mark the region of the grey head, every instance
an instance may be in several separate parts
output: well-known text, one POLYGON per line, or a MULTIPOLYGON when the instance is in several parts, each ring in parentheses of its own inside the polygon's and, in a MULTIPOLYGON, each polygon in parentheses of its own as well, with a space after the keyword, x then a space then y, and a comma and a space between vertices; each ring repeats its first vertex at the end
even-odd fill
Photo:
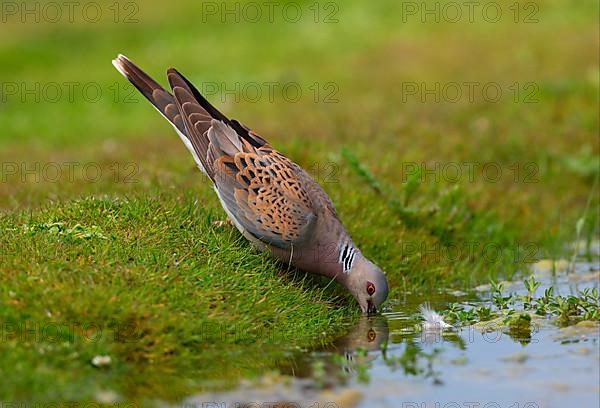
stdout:
POLYGON ((351 269, 346 277, 345 285, 357 301, 363 313, 371 315, 377 313, 380 306, 386 299, 388 294, 388 285, 386 277, 382 270, 366 258, 361 254, 359 254, 351 269))

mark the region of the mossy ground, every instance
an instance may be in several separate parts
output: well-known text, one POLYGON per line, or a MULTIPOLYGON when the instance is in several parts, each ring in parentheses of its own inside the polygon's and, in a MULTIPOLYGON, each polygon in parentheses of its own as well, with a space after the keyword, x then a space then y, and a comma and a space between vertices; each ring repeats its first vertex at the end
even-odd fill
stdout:
MULTIPOLYGON (((168 124, 114 70, 109 61, 121 51, 162 82, 166 66, 174 65, 198 84, 208 81, 230 90, 250 84, 279 83, 271 100, 264 85, 261 98, 217 94, 207 96, 222 110, 254 128, 280 150, 310 171, 335 201, 340 216, 362 250, 388 272, 392 299, 407 291, 426 293, 446 288, 467 288, 498 275, 509 277, 542 254, 549 258, 574 236, 598 169, 598 5, 592 2, 540 1, 535 23, 515 23, 506 4, 502 21, 492 24, 479 17, 473 22, 437 23, 406 16, 395 1, 339 3, 334 22, 315 22, 310 2, 299 2, 305 17, 294 23, 282 19, 239 22, 204 15, 201 2, 139 3, 134 22, 114 22, 109 3, 100 3, 106 17, 99 22, 24 23, 12 17, 0 29, 0 76, 18 89, 4 87, 0 107, 0 207, 0 314, 3 320, 0 347, 0 400, 66 400, 94 398, 99 390, 114 390, 129 399, 160 398, 171 400, 209 385, 224 386, 274 368, 295 348, 330 340, 345 319, 357 315, 350 297, 326 281, 291 270, 254 251, 230 225, 219 223, 226 217, 211 189, 168 124), (478 82, 474 98, 441 93, 445 85, 478 82), (493 103, 480 92, 483 86, 493 82, 505 95, 493 103), (282 89, 286 83, 299 83, 303 96, 292 103, 282 89), (407 92, 411 85, 435 89, 441 100, 407 92), (111 355, 110 366, 97 369, 89 362, 95 355, 111 355), (38 94, 52 82, 60 85, 62 96, 38 94), (103 92, 99 98, 81 93, 85 84, 103 92), (68 95, 66 82, 77 82, 73 98, 68 95)), ((592 192, 592 204, 582 232, 589 236, 597 233, 598 195, 592 192)))

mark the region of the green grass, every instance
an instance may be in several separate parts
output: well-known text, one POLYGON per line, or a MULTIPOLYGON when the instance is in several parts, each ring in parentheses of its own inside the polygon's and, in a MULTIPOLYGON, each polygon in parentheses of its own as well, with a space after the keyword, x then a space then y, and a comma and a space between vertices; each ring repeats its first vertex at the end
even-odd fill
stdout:
POLYGON ((181 396, 208 380, 218 381, 222 387, 237 378, 272 366, 290 346, 314 344, 332 335, 345 313, 334 293, 315 286, 315 280, 305 274, 289 273, 262 254, 256 254, 230 226, 214 226, 223 216, 200 206, 190 193, 182 197, 155 192, 154 197, 81 199, 1 222, 3 257, 0 313, 3 321, 1 370, 6 377, 0 388, 0 394, 9 401, 35 395, 65 398, 92 398, 97 391, 114 384, 128 396, 151 395, 170 399, 175 395, 181 396), (110 370, 95 369, 90 362, 95 355, 110 355, 113 361, 110 370), (176 381, 182 373, 190 377, 185 381, 176 381))
MULTIPOLYGON (((278 91, 272 100, 208 96, 220 109, 254 128, 277 148, 311 172, 331 196, 342 220, 361 249, 387 272, 393 299, 408 291, 426 294, 450 288, 466 289, 492 278, 509 278, 523 273, 534 259, 563 257, 565 245, 579 235, 585 240, 598 235, 598 194, 591 192, 599 158, 597 3, 562 0, 541 1, 537 24, 516 24, 508 17, 500 22, 422 23, 418 17, 404 22, 397 2, 389 0, 364 6, 359 0, 340 3, 336 23, 313 23, 312 16, 297 22, 222 23, 218 18, 201 22, 202 2, 139 4, 138 23, 98 22, 3 24, 0 48, 2 82, 31 87, 64 82, 98 86, 103 95, 94 102, 77 91, 72 99, 35 101, 35 95, 1 94, 0 105, 0 314, 4 325, 0 345, 0 400, 63 400, 94 399, 99 391, 113 390, 131 401, 160 398, 173 401, 196 390, 225 386, 279 367, 297 349, 328 341, 358 314, 353 300, 333 284, 289 269, 254 251, 230 225, 218 223, 226 218, 213 192, 168 124, 115 71, 109 61, 122 51, 163 83, 165 68, 175 66, 201 87, 207 81, 233 88, 235 83, 298 82, 304 96, 292 104, 278 91), (440 84, 472 82, 498 84, 506 96, 494 104, 477 92, 472 100, 435 102, 404 94, 403 83, 440 84), (457 163, 464 173, 457 180, 431 175, 430 169, 457 163), (535 103, 523 103, 527 83, 536 84, 535 103), (92 358, 108 354, 113 362, 107 367, 93 367, 92 358), (490 163, 502 169, 502 177, 491 180, 484 166, 490 163), (52 336, 18 332, 29 325, 51 331, 52 336), (324 103, 333 82, 335 103, 324 103), (59 165, 61 175, 54 179, 49 164, 59 165), (521 93, 514 102, 514 83, 521 93), (320 94, 314 101, 314 83, 320 94)), ((306 14, 314 2, 300 2, 306 14)))

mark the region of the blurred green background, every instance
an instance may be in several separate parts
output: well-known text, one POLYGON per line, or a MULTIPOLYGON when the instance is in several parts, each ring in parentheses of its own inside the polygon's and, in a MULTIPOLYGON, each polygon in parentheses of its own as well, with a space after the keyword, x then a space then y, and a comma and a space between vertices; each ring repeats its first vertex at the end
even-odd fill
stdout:
POLYGON ((314 343, 322 331, 338 332, 341 319, 356 315, 350 298, 320 282, 288 281, 280 266, 251 251, 231 227, 211 224, 225 218, 217 200, 173 130, 109 63, 122 52, 164 85, 166 67, 179 68, 224 113, 250 126, 286 155, 310 171, 330 194, 344 222, 363 251, 387 271, 394 299, 409 291, 468 288, 490 277, 510 277, 540 257, 562 258, 567 242, 597 237, 598 197, 593 185, 598 175, 599 26, 597 1, 560 0, 477 2, 472 8, 459 1, 400 2, 395 0, 327 2, 308 1, 283 2, 193 1, 167 2, 75 2, 72 8, 56 2, 2 2, 0 34, 0 237, 1 315, 6 322, 93 322, 113 329, 133 324, 134 343, 108 339, 91 344, 79 335, 68 347, 37 355, 28 343, 14 338, 1 344, 0 372, 12 379, 0 387, 3 395, 26 397, 29 389, 50 398, 92 398, 98 387, 115 389, 131 398, 154 396, 172 400, 204 384, 198 379, 236 379, 274 368, 282 357, 281 343, 261 339, 258 329, 291 334, 284 343, 290 347, 314 343), (196 338, 202 323, 213 321, 241 322, 248 339, 207 345, 196 338), (450 260, 443 251, 468 242, 483 244, 473 253, 450 260), (109 371, 99 371, 88 363, 96 353, 109 353, 115 362, 109 371), (241 369, 236 364, 240 354, 252 353, 263 352, 241 369), (490 258, 482 246, 495 244, 504 256, 490 258), (298 325, 309 339, 292 336, 298 325), (274 291, 269 297, 256 290, 258 286, 274 291), (181 269, 166 268, 177 257, 181 269))

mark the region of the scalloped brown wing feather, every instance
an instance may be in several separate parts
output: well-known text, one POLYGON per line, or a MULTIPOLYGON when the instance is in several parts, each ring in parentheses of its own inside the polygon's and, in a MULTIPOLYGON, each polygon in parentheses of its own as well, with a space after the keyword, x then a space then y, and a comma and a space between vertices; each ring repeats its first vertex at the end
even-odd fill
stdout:
POLYGON ((309 195, 303 186, 304 172, 295 164, 269 146, 256 148, 243 141, 242 149, 233 155, 221 155, 214 164, 216 186, 223 204, 245 230, 261 241, 280 248, 288 248, 301 242, 308 237, 314 228, 317 217, 309 195))

